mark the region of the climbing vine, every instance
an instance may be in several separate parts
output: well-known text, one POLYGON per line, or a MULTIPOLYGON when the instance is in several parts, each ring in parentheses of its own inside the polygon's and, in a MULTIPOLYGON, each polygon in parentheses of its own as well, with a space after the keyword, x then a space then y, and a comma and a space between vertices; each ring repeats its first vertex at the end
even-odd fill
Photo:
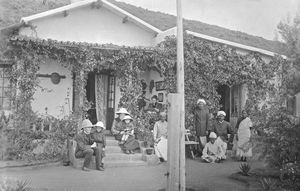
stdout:
MULTIPOLYGON (((142 91, 140 80, 141 73, 154 68, 159 71, 165 78, 167 85, 167 92, 176 92, 176 39, 173 37, 168 37, 154 49, 128 48, 109 45, 103 45, 80 43, 68 43, 49 40, 32 39, 27 37, 18 36, 11 39, 8 50, 5 55, 13 61, 13 68, 10 76, 13 83, 17 86, 20 93, 15 95, 14 101, 16 106, 15 112, 25 114, 27 109, 30 105, 35 89, 38 85, 36 73, 43 58, 48 58, 55 59, 65 67, 69 68, 75 75, 75 79, 76 85, 75 94, 85 98, 85 86, 88 72, 92 71, 111 70, 118 80, 118 84, 120 88, 122 96, 119 105, 128 108, 134 116, 140 116, 137 105, 138 99, 142 91)), ((233 48, 223 45, 202 40, 186 35, 184 40, 185 72, 185 91, 187 123, 191 123, 191 115, 190 111, 198 98, 202 97, 208 100, 208 105, 212 112, 218 110, 220 97, 216 90, 219 85, 225 85, 231 86, 246 84, 248 88, 248 98, 246 104, 246 108, 253 111, 261 109, 260 104, 272 97, 277 90, 276 83, 272 83, 275 76, 281 76, 282 72, 282 66, 287 62, 277 55, 270 63, 265 62, 259 53, 252 53, 245 55, 239 53, 233 48)), ((82 115, 82 112, 86 109, 83 101, 77 109, 78 115, 82 115)))

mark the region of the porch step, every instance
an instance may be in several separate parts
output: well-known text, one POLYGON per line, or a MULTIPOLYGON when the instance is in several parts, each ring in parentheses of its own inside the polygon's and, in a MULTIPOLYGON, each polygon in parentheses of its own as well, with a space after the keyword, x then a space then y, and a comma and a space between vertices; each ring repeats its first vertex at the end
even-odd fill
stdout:
POLYGON ((113 161, 108 161, 104 163, 104 167, 106 168, 121 167, 125 167, 140 166, 144 166, 148 165, 147 162, 140 160, 131 161, 123 160, 117 160, 113 161))
POLYGON ((106 154, 111 153, 122 153, 122 150, 120 146, 107 146, 105 149, 106 154))
POLYGON ((142 160, 142 154, 140 153, 131 154, 119 153, 107 153, 103 160, 106 161, 113 161, 122 160, 131 161, 142 160))
MULTIPOLYGON (((105 168, 122 167, 142 166, 144 166, 148 165, 147 162, 140 160, 134 160, 130 161, 126 160, 114 160, 112 161, 104 161, 104 166, 105 168)), ((73 167, 78 168, 76 169, 81 169, 83 165, 84 159, 78 159, 74 161, 73 167)), ((92 169, 96 169, 96 165, 95 163, 94 156, 92 162, 91 160, 90 168, 92 169)))
POLYGON ((106 135, 105 138, 106 136, 106 140, 115 140, 115 137, 113 136, 106 135))
POLYGON ((114 139, 106 139, 106 143, 107 147, 110 146, 119 146, 118 141, 114 139))

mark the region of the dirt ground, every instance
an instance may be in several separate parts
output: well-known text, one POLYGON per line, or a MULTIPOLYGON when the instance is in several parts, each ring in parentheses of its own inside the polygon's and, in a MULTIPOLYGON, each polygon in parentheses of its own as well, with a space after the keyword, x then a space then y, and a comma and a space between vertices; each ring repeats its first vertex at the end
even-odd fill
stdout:
MULTIPOLYGON (((0 172, 0 179, 11 179, 29 181, 29 187, 34 188, 31 190, 47 190, 56 191, 60 190, 69 191, 141 191, 156 191, 166 186, 166 178, 165 174, 167 169, 167 163, 163 163, 156 166, 125 167, 121 168, 107 168, 104 172, 96 171, 85 172, 71 167, 65 167, 61 166, 53 167, 47 167, 34 169, 30 168, 26 168, 2 169, 0 172)), ((203 163, 196 159, 197 160, 186 160, 186 183, 187 187, 202 191, 239 191, 248 190, 244 184, 228 178, 228 176, 235 172, 239 171, 240 162, 229 161, 219 164, 209 164, 203 163)), ((262 167, 264 163, 258 162, 251 163, 253 169, 254 168, 262 167)))

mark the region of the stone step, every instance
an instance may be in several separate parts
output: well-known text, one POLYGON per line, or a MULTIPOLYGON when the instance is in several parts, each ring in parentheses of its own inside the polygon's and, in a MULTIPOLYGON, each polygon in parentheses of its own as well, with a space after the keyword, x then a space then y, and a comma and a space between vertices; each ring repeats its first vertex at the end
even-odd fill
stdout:
POLYGON ((115 161, 108 161, 104 163, 104 167, 106 168, 121 167, 125 167, 140 166, 144 166, 148 165, 147 162, 138 160, 134 161, 117 160, 115 161))
POLYGON ((120 146, 106 146, 105 151, 106 154, 113 153, 123 153, 123 152, 120 146))
POLYGON ((119 160, 130 161, 142 160, 142 154, 140 153, 131 154, 119 153, 106 153, 106 155, 103 160, 104 161, 115 161, 119 160))
MULTIPOLYGON (((148 165, 148 163, 142 160, 124 160, 120 159, 118 160, 103 160, 105 169, 106 168, 117 167, 122 167, 139 166, 143 166, 148 165)), ((78 169, 82 168, 84 160, 82 157, 81 159, 77 159, 73 161, 73 167, 78 169)), ((92 169, 96 169, 96 166, 94 156, 92 162, 91 160, 90 168, 92 169)))
POLYGON ((108 139, 106 141, 106 145, 109 146, 119 146, 118 142, 119 141, 115 140, 110 139, 112 140, 108 139))
POLYGON ((105 136, 106 138, 106 140, 115 140, 115 137, 113 136, 105 136))

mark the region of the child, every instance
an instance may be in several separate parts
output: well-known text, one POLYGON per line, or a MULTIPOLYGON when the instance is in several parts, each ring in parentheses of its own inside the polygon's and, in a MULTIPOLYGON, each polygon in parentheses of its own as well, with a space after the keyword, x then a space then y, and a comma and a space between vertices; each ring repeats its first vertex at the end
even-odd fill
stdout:
MULTIPOLYGON (((123 121, 122 125, 124 130, 120 133, 123 134, 121 140, 120 144, 125 144, 128 139, 130 136, 134 136, 134 126, 132 122, 134 120, 129 116, 125 116, 122 121, 123 121)), ((131 150, 126 150, 125 152, 128 154, 132 154, 135 153, 131 150)))
POLYGON ((92 139, 95 143, 96 142, 98 149, 99 147, 101 151, 102 149, 101 156, 101 162, 100 166, 103 170, 104 168, 103 158, 105 157, 105 148, 106 144, 105 131, 104 133, 105 128, 103 122, 100 121, 98 122, 93 126, 96 128, 95 130, 92 134, 92 139))
POLYGON ((207 143, 206 144, 202 152, 202 158, 204 161, 209 163, 220 162, 222 158, 222 149, 219 143, 218 145, 216 141, 217 137, 216 133, 212 132, 211 132, 209 136, 210 141, 207 143))

